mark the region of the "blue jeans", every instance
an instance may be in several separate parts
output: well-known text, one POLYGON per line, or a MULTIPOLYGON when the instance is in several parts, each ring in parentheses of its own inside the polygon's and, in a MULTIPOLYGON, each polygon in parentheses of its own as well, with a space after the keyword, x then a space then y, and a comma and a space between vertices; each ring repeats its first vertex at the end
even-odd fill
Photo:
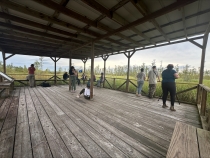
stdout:
POLYGON ((145 81, 138 81, 137 92, 139 94, 141 94, 142 89, 144 82, 145 81))

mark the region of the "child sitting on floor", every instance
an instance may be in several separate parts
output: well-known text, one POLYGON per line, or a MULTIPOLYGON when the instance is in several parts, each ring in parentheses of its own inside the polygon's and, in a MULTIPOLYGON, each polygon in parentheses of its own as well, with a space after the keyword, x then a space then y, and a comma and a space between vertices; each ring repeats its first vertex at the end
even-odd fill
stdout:
POLYGON ((77 96, 78 99, 82 93, 83 95, 84 93, 84 98, 86 99, 90 99, 90 82, 88 81, 86 88, 83 88, 77 96))

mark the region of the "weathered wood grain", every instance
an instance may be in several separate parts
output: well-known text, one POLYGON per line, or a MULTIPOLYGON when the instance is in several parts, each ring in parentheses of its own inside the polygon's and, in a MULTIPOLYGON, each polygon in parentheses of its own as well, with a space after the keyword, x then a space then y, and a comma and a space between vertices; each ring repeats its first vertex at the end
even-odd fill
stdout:
POLYGON ((28 88, 25 88, 25 95, 27 107, 29 123, 30 130, 31 142, 33 154, 34 157, 43 157, 48 158, 52 157, 52 155, 44 132, 40 121, 35 108, 34 106, 37 104, 34 104, 31 98, 31 96, 29 92, 28 88))
POLYGON ((43 142, 46 143, 48 143, 53 157, 61 157, 70 158, 72 157, 71 154, 62 140, 59 134, 49 118, 45 111, 42 107, 40 103, 36 97, 34 97, 35 93, 31 90, 33 89, 29 89, 29 94, 31 95, 31 99, 33 100, 35 106, 34 107, 36 110, 38 116, 40 120, 42 128, 43 128, 45 136, 46 136, 47 142, 43 142))
POLYGON ((210 131, 208 131, 201 129, 197 128, 197 134, 199 147, 200 153, 200 157, 202 158, 206 158, 210 157, 210 131))
POLYGON ((40 102, 53 123, 63 140, 67 147, 71 153, 73 157, 80 158, 89 158, 90 156, 88 153, 76 138, 67 127, 61 120, 57 114, 55 112, 50 106, 49 104, 37 89, 33 89, 37 97, 40 102))
POLYGON ((11 104, 8 111, 0 136, 0 157, 3 158, 12 158, 13 154, 13 150, 16 126, 17 112, 18 107, 18 103, 19 97, 18 98, 19 92, 19 90, 15 90, 17 91, 14 91, 13 96, 9 99, 11 99, 11 104))
POLYGON ((16 129, 15 141, 14 150, 14 158, 32 158, 32 150, 30 136, 29 128, 28 115, 26 105, 25 97, 24 88, 21 88, 20 93, 19 99, 18 114, 16 129))
POLYGON ((198 158, 199 156, 198 144, 197 139, 196 127, 179 122, 177 122, 175 127, 171 142, 167 153, 167 158, 175 158, 173 157, 180 158, 188 157, 191 158, 198 158))
MULTIPOLYGON (((93 141, 85 132, 86 131, 84 131, 80 128, 66 115, 61 115, 60 117, 61 119, 65 124, 71 131, 75 136, 77 138, 92 157, 109 157, 109 155, 93 141)), ((39 89, 40 93, 45 89, 39 89)), ((63 111, 65 111, 64 108, 63 111)))

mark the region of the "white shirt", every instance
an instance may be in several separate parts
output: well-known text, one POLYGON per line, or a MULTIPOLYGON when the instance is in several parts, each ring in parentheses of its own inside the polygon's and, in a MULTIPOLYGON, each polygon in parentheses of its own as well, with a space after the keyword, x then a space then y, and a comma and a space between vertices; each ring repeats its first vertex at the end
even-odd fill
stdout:
POLYGON ((157 78, 159 75, 157 71, 158 70, 153 70, 153 69, 149 71, 148 76, 149 80, 149 84, 157 84, 157 78))
POLYGON ((90 96, 90 89, 86 88, 85 89, 84 95, 86 96, 90 96))

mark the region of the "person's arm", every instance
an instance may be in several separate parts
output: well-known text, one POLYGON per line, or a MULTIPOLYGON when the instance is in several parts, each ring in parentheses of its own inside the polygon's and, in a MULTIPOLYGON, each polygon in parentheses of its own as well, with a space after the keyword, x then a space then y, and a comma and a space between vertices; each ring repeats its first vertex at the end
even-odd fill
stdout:
POLYGON ((179 78, 179 74, 177 73, 178 72, 174 73, 174 78, 177 79, 179 78))

